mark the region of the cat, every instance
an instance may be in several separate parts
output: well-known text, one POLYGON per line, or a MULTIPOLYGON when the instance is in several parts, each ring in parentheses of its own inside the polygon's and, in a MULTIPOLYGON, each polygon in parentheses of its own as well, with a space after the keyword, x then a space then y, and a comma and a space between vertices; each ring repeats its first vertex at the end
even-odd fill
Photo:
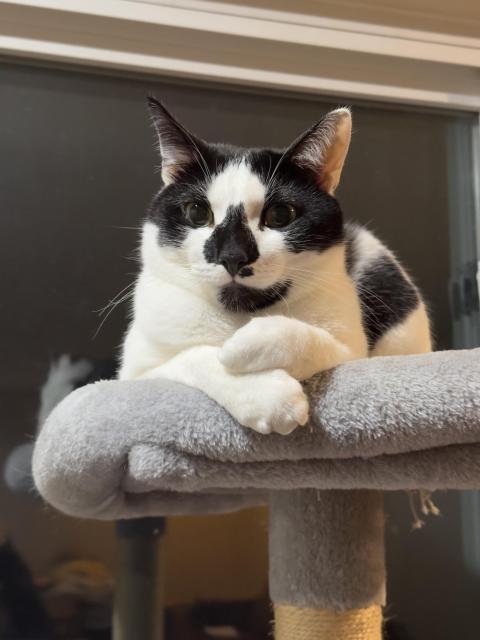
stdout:
POLYGON ((141 237, 141 270, 134 288, 133 317, 123 344, 119 379, 165 378, 198 388, 220 404, 241 424, 259 432, 287 434, 308 421, 309 404, 301 383, 315 374, 354 359, 380 355, 421 353, 431 351, 430 320, 421 294, 393 254, 377 237, 363 227, 345 222, 335 194, 350 143, 352 115, 347 107, 331 111, 281 152, 268 149, 248 149, 208 143, 190 133, 152 96, 148 103, 158 138, 163 185, 148 210, 141 237))

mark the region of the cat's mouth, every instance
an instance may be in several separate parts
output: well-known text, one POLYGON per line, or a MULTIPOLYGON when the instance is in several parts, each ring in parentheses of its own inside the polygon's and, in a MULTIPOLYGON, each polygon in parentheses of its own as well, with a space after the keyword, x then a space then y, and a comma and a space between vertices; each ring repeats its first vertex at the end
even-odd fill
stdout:
POLYGON ((231 283, 221 288, 219 295, 219 300, 224 307, 229 311, 236 312, 251 312, 268 307, 286 298, 291 285, 290 281, 276 283, 276 284, 265 289, 257 289, 252 287, 248 287, 233 280, 231 283))
POLYGON ((238 275, 243 278, 252 276, 254 275, 254 271, 252 267, 248 266, 244 266, 239 272, 238 275))

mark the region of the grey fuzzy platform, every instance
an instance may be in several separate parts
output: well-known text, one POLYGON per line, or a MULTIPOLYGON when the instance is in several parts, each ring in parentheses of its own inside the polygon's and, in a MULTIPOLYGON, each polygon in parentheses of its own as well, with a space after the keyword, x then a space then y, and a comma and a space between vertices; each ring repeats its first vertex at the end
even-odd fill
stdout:
POLYGON ((200 391, 167 381, 106 381, 80 388, 62 401, 48 418, 38 438, 34 452, 33 469, 36 486, 44 498, 55 507, 73 516, 104 519, 228 511, 266 502, 269 491, 289 489, 471 489, 480 487, 480 349, 413 356, 386 357, 352 362, 313 379, 306 385, 312 406, 309 424, 288 436, 259 434, 238 425, 228 413, 200 391))

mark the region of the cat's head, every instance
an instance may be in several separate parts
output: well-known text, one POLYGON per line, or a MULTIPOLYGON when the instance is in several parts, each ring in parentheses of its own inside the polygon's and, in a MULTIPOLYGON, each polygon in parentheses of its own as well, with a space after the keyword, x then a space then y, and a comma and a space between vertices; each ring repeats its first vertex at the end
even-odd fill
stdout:
POLYGON ((347 107, 332 111, 300 136, 283 151, 264 149, 246 149, 207 143, 189 132, 154 98, 149 98, 149 105, 158 138, 163 186, 154 199, 148 213, 143 236, 143 258, 145 269, 176 279, 179 283, 209 293, 230 311, 254 311, 291 296, 308 283, 326 254, 334 250, 343 241, 343 223, 341 209, 333 195, 339 181, 351 137, 351 116, 347 107))

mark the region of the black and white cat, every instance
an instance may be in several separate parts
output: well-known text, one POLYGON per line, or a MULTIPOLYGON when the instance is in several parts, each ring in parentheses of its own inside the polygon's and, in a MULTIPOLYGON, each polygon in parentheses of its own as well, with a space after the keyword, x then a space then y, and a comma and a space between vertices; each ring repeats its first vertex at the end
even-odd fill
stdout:
POLYGON ((429 320, 420 294, 392 253, 368 230, 345 222, 335 194, 351 137, 351 112, 346 108, 335 109, 299 137, 283 152, 265 149, 245 149, 209 144, 193 136, 152 97, 150 107, 159 140, 164 186, 154 198, 143 227, 141 246, 142 268, 135 287, 133 320, 124 341, 120 379, 165 377, 198 388, 218 402, 243 425, 263 433, 274 432, 285 434, 308 421, 308 402, 300 383, 314 374, 353 359, 376 355, 421 353, 431 350, 429 320))

